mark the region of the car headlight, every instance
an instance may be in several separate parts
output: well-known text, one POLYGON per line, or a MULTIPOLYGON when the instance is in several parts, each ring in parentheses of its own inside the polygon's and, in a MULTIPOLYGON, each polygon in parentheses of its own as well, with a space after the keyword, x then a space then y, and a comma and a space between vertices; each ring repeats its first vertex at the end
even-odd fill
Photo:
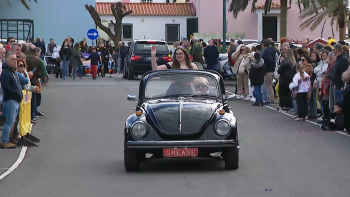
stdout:
POLYGON ((218 135, 222 136, 227 135, 230 131, 230 123, 226 120, 221 120, 217 122, 215 126, 215 130, 218 135))
POLYGON ((131 130, 132 134, 137 137, 143 137, 146 133, 147 131, 146 126, 143 122, 139 121, 137 122, 136 122, 132 125, 131 130))

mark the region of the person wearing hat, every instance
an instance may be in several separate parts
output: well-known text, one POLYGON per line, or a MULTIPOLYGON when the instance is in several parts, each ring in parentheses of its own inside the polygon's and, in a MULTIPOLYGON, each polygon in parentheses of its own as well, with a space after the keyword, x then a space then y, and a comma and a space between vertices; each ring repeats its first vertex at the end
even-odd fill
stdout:
POLYGON ((79 72, 79 75, 80 79, 84 79, 82 78, 83 74, 83 60, 84 58, 82 54, 79 49, 80 45, 79 43, 76 43, 73 48, 72 50, 71 57, 71 62, 70 62, 73 67, 73 80, 75 80, 77 72, 77 68, 79 72))

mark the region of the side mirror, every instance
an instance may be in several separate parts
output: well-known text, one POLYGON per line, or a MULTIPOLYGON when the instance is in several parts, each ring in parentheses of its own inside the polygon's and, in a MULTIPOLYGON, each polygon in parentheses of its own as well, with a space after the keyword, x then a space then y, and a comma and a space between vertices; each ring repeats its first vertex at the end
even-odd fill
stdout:
POLYGON ((136 96, 131 94, 130 93, 127 97, 127 100, 131 101, 135 101, 136 100, 136 96))

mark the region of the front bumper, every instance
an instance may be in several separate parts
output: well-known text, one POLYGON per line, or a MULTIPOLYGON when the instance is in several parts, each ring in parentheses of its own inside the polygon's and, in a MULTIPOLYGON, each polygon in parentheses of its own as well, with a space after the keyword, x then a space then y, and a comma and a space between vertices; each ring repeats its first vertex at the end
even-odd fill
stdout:
POLYGON ((129 148, 215 148, 228 147, 232 147, 236 146, 236 144, 234 140, 190 140, 186 141, 127 141, 125 145, 129 148))

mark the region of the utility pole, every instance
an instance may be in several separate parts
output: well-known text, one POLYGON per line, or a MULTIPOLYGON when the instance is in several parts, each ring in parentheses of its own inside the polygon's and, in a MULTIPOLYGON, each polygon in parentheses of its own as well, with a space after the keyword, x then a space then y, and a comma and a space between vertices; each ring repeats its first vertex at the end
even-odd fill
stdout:
POLYGON ((223 53, 226 53, 226 24, 227 26, 226 21, 226 0, 223 0, 223 41, 222 39, 223 43, 223 53))

